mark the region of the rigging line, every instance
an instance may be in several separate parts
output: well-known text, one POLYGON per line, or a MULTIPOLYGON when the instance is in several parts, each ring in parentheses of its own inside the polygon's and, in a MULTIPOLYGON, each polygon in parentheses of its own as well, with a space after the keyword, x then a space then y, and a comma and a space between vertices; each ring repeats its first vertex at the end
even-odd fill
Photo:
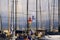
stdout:
MULTIPOLYGON (((36 11, 30 10, 28 11, 32 12, 36 12, 36 11)), ((40 10, 43 12, 46 12, 44 10, 40 10)), ((39 11, 37 11, 37 12, 41 12, 39 11)))

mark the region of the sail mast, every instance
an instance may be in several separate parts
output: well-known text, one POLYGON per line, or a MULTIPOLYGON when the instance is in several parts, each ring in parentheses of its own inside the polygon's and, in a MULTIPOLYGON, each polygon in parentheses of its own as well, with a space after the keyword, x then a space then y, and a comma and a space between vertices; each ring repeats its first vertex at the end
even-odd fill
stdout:
MULTIPOLYGON (((27 0, 27 32, 29 32, 29 28, 28 19, 28 4, 29 0, 27 0)), ((27 34, 28 36, 28 33, 27 34)))
POLYGON ((1 13, 0 14, 0 27, 1 29, 0 30, 4 31, 3 30, 2 28, 3 28, 2 24, 2 20, 1 13))
POLYGON ((41 0, 39 0, 39 4, 40 14, 40 20, 41 30, 42 28, 42 19, 41 8, 41 0))
POLYGON ((1 2, 0 4, 0 30, 3 31, 2 21, 1 10, 1 2))
POLYGON ((55 7, 55 0, 53 0, 53 30, 54 28, 54 19, 55 7))
POLYGON ((37 20, 37 13, 38 15, 37 10, 37 4, 38 0, 36 0, 36 32, 38 30, 37 23, 38 23, 37 20))
POLYGON ((15 0, 15 29, 16 31, 18 26, 17 23, 17 4, 18 0, 15 0))
POLYGON ((8 30, 10 33, 10 7, 9 0, 8 1, 8 30))
POLYGON ((51 20, 50 11, 50 7, 49 0, 48 1, 48 11, 49 23, 49 32, 51 29, 51 20))

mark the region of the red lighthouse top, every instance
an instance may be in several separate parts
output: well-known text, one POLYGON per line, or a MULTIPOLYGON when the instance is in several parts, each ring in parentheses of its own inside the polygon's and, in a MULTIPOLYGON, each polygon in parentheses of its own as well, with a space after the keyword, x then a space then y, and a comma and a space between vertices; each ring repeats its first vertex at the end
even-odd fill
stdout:
POLYGON ((29 17, 28 22, 29 23, 33 22, 32 21, 31 17, 29 17))

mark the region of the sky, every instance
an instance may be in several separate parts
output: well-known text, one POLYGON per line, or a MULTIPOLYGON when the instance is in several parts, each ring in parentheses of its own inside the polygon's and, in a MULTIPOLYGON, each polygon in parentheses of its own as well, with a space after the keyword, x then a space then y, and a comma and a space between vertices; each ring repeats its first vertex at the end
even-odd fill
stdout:
MULTIPOLYGON (((38 11, 38 14, 37 12, 38 16, 38 20, 40 23, 40 8, 39 8, 41 4, 41 12, 42 11, 41 13, 43 22, 47 22, 45 21, 49 20, 48 13, 48 0, 43 0, 38 0, 38 5, 37 4, 38 8, 37 7, 38 11), (40 5, 39 3, 41 1, 41 3, 40 5)), ((20 18, 22 23, 23 21, 22 22, 23 18, 26 22, 26 17, 25 19, 26 15, 26 11, 27 13, 26 9, 27 11, 26 6, 27 0, 18 0, 17 7, 18 5, 17 9, 18 15, 17 13, 18 19, 17 18, 18 22, 18 23, 23 24, 19 22, 20 18), (22 17, 22 15, 23 15, 23 16, 22 17)), ((7 19, 8 15, 8 0, 0 0, 0 6, 1 4, 0 8, 1 10, 0 11, 3 18, 2 18, 4 23, 7 23, 8 17, 7 19)), ((30 17, 34 16, 36 19, 36 0, 29 0, 29 10, 28 8, 29 17, 30 17)), ((55 0, 55 11, 54 18, 55 20, 54 19, 55 22, 58 21, 58 2, 59 1, 55 0)), ((50 12, 51 16, 51 21, 53 18, 53 14, 52 16, 53 12, 53 7, 50 6, 53 5, 53 1, 51 0, 49 0, 50 8, 50 10, 51 14, 50 12)), ((9 0, 10 11, 9 9, 10 13, 11 12, 11 8, 12 0, 9 0)), ((35 19, 34 21, 36 21, 35 19)), ((10 14, 11 16, 11 13, 10 14)))

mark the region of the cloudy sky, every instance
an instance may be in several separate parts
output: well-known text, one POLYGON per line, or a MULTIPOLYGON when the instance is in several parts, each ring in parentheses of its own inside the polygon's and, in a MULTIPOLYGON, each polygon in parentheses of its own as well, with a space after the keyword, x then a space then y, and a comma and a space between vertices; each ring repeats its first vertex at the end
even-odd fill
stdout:
MULTIPOLYGON (((49 19, 48 14, 49 13, 48 10, 48 0, 38 0, 38 6, 37 4, 38 8, 38 14, 37 12, 38 16, 38 20, 40 20, 40 7, 41 5, 41 11, 42 19, 43 21, 47 21, 49 19), (40 1, 40 4, 39 3, 40 1)), ((18 0, 18 4, 17 2, 18 6, 17 4, 18 8, 17 6, 17 12, 18 14, 17 15, 19 20, 22 19, 23 21, 23 18, 21 17, 26 17, 26 11, 27 13, 26 9, 27 5, 26 7, 27 0, 18 0), (24 16, 22 16, 22 15, 23 15, 24 16)), ((8 15, 8 0, 0 0, 0 13, 1 13, 3 18, 3 22, 5 22, 6 24, 8 17, 7 19, 8 15)), ((28 8, 29 13, 29 17, 30 17, 34 16, 36 19, 36 0, 29 0, 29 10, 28 8)), ((59 1, 55 0, 55 9, 54 18, 55 20, 53 21, 58 21, 58 2, 59 1)), ((53 14, 52 16, 53 12, 53 8, 52 6, 53 4, 53 0, 49 0, 50 9, 51 19, 53 18, 53 14)), ((12 0, 9 0, 10 12, 12 11, 11 10, 12 0)), ((12 13, 10 13, 10 14, 11 14, 12 13)))

